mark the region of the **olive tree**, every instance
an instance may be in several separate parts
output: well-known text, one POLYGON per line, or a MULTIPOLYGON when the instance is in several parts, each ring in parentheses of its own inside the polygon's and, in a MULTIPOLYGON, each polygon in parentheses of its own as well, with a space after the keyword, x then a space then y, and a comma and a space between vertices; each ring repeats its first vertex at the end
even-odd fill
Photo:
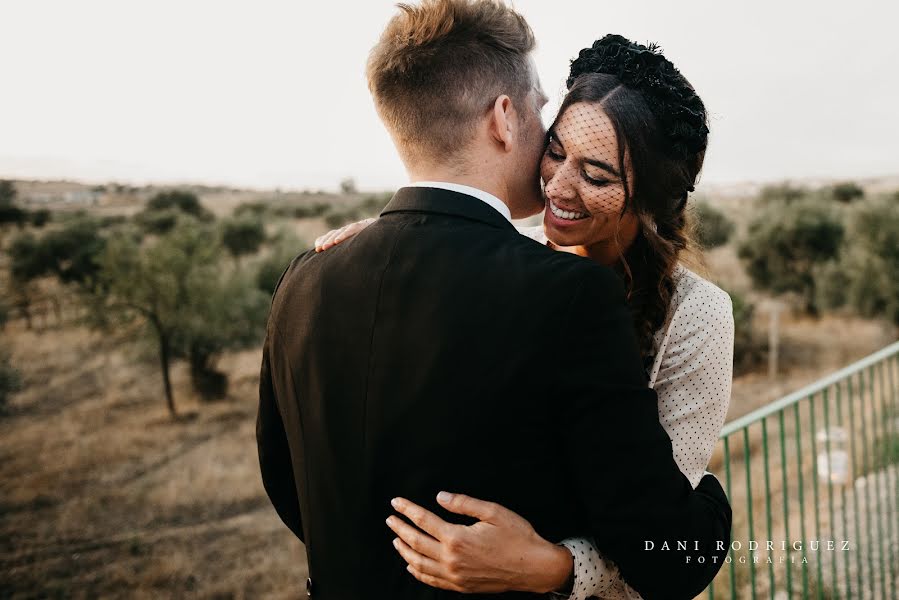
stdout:
POLYGON ((807 313, 818 314, 815 269, 837 257, 844 237, 844 226, 840 213, 827 204, 808 200, 783 205, 771 204, 749 225, 747 236, 739 246, 738 253, 756 287, 775 293, 795 292, 802 297, 807 313))

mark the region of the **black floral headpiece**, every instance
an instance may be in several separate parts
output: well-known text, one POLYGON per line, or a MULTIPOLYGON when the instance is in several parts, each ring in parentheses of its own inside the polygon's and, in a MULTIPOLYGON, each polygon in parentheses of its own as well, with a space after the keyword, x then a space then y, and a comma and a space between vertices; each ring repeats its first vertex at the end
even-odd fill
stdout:
POLYGON ((641 92, 647 104, 662 126, 662 130, 669 141, 672 156, 679 158, 689 158, 706 149, 709 130, 706 123, 706 113, 704 105, 693 89, 672 63, 663 56, 658 46, 654 44, 647 46, 633 42, 619 35, 609 34, 593 43, 592 47, 581 50, 578 57, 572 61, 566 87, 571 88, 578 76, 589 73, 601 73, 615 76, 626 86, 641 92))

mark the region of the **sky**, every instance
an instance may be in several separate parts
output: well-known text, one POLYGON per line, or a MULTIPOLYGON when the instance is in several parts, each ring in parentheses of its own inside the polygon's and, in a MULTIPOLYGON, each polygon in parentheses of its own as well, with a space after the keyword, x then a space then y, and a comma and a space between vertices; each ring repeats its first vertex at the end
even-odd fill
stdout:
MULTIPOLYGON (((367 53, 396 9, 393 1, 225 0, 0 0, 0 177, 141 183, 187 182, 262 188, 335 189, 342 178, 353 177, 361 189, 394 189, 406 181, 405 171, 373 108, 363 75, 367 53)), ((550 102, 542 116, 549 123, 560 100, 570 60, 604 33, 618 33, 640 42, 656 42, 699 92, 711 115, 711 137, 702 181, 716 183, 813 178, 856 178, 899 174, 899 46, 895 41, 899 4, 885 0, 848 2, 791 0, 745 2, 717 0, 641 1, 518 0, 513 4, 531 24, 539 44, 534 58, 550 102)))

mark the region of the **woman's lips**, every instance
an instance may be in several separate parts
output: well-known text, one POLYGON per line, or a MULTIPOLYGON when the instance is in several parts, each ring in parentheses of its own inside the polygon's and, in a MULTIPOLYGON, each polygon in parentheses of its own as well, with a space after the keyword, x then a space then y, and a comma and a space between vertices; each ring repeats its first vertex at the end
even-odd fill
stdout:
POLYGON ((570 221, 575 221, 587 218, 590 214, 575 211, 565 210, 556 205, 553 201, 549 200, 547 204, 552 213, 558 218, 570 221))
POLYGON ((545 213, 545 219, 553 225, 561 227, 571 226, 576 224, 590 216, 588 213, 582 213, 573 211, 563 210, 550 200, 547 200, 547 207, 545 213))

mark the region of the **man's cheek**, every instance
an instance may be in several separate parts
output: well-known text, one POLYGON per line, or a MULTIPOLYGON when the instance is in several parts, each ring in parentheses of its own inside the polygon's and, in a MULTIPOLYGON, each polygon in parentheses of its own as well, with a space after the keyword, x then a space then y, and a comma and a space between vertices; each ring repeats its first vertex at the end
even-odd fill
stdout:
POLYGON ((556 170, 552 168, 551 160, 550 162, 544 154, 542 160, 541 158, 540 171, 541 176, 545 182, 551 180, 556 170))

